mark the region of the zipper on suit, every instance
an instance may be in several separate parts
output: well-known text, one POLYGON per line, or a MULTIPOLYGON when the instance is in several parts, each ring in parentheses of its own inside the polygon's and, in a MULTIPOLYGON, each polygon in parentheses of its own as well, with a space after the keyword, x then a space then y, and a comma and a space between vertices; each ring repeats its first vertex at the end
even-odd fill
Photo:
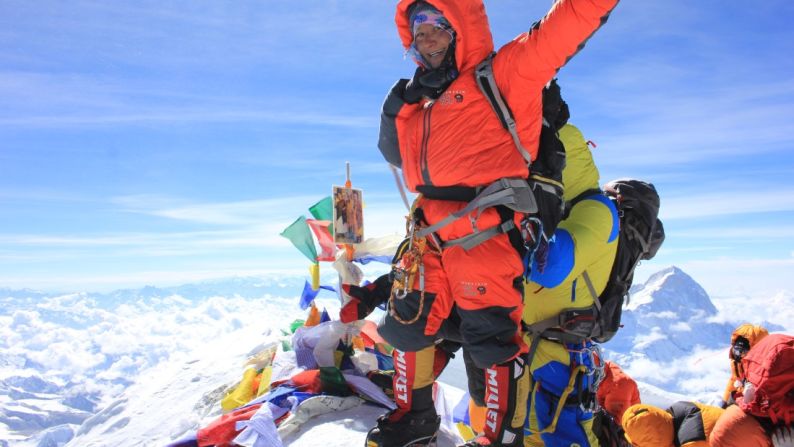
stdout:
POLYGON ((427 158, 428 144, 431 131, 431 117, 432 107, 435 102, 430 102, 423 110, 423 131, 420 152, 420 166, 423 182, 426 185, 432 185, 427 158))

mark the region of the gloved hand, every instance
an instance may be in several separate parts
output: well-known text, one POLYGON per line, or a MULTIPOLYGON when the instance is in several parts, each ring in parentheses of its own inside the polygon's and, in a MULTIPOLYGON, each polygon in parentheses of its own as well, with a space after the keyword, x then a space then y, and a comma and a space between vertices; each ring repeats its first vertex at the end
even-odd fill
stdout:
POLYGON ((562 184, 551 179, 533 174, 530 177, 528 182, 533 192, 538 208, 537 218, 541 221, 542 225, 543 237, 547 241, 552 237, 557 227, 563 216, 564 209, 562 184))
POLYGON ((403 95, 403 99, 406 103, 413 104, 417 104, 423 97, 436 98, 436 88, 433 88, 424 86, 420 80, 428 71, 423 68, 418 66, 412 79, 407 82, 403 95))
POLYGON ((340 309, 340 319, 344 324, 366 318, 377 306, 386 302, 390 297, 393 284, 390 275, 386 274, 378 278, 373 282, 363 287, 349 284, 342 284, 342 289, 351 299, 340 309))
POLYGON ((774 447, 794 447, 794 429, 791 427, 778 427, 773 433, 771 437, 772 443, 774 447))

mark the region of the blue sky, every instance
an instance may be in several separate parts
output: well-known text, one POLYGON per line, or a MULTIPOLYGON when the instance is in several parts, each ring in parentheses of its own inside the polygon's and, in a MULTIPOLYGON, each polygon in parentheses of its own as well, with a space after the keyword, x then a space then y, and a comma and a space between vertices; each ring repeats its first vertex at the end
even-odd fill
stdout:
MULTIPOLYGON (((9 0, 0 3, 0 269, 0 286, 68 290, 102 290, 148 284, 163 285, 221 276, 257 274, 270 271, 304 274, 308 263, 277 233, 344 179, 345 161, 351 161, 354 186, 364 189, 367 236, 401 231, 403 210, 391 174, 376 147, 380 104, 391 83, 414 72, 412 62, 404 59, 393 21, 394 2, 371 1, 165 2, 36 1, 9 0)), ((758 293, 791 288, 789 278, 794 270, 794 140, 791 120, 794 115, 794 4, 787 0, 745 1, 623 0, 605 26, 558 75, 575 124, 598 146, 594 153, 604 181, 627 175, 654 181, 661 194, 668 241, 656 259, 640 268, 640 277, 672 263, 684 269, 714 294, 758 293)), ((550 2, 502 0, 486 2, 496 44, 504 44, 545 14, 550 2)))

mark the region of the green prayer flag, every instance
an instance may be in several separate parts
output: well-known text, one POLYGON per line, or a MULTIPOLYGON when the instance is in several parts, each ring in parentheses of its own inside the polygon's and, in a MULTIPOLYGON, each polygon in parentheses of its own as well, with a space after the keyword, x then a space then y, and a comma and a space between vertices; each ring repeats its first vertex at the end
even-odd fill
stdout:
POLYGON ((316 262, 317 257, 317 253, 309 226, 304 216, 301 216, 283 231, 280 235, 290 240, 296 248, 308 258, 311 262, 316 262))
POLYGON ((344 397, 352 395, 352 393, 343 375, 339 369, 335 367, 319 367, 320 372, 319 375, 322 387, 322 391, 330 395, 340 396, 344 397))
POLYGON ((290 332, 294 334, 296 330, 300 327, 304 326, 305 322, 305 320, 301 319, 295 319, 290 325, 290 332))
POLYGON ((333 234, 333 204, 331 196, 327 196, 315 204, 310 207, 309 210, 313 217, 318 220, 326 220, 332 222, 329 226, 329 231, 332 236, 333 234))

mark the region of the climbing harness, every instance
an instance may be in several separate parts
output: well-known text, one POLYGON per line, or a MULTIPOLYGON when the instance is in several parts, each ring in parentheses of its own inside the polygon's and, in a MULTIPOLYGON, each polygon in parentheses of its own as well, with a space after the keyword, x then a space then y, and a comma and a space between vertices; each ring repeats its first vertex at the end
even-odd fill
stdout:
MULTIPOLYGON (((569 346, 565 347, 571 355, 571 371, 567 385, 558 398, 555 396, 557 403, 551 423, 545 428, 536 433, 554 433, 564 406, 576 404, 582 412, 594 412, 598 406, 596 396, 598 385, 603 381, 605 373, 600 346, 594 343, 588 342, 581 345, 581 349, 575 349, 569 346), (582 381, 587 381, 583 385, 582 381)), ((542 392, 549 394, 549 392, 543 389, 540 381, 536 381, 533 393, 542 392)))
POLYGON ((476 211, 476 216, 469 216, 473 229, 472 233, 457 239, 444 241, 442 248, 447 248, 458 245, 467 251, 500 234, 506 233, 516 228, 515 222, 511 219, 507 219, 496 225, 484 230, 477 230, 476 221, 483 212, 488 208, 503 206, 520 213, 529 214, 537 213, 538 207, 531 189, 526 179, 518 178, 502 178, 483 188, 455 187, 442 187, 422 186, 417 188, 426 198, 441 200, 457 200, 450 197, 460 197, 469 202, 465 207, 458 211, 449 215, 437 223, 421 229, 417 234, 422 237, 427 236, 476 211), (464 199, 473 196, 470 201, 464 199))

